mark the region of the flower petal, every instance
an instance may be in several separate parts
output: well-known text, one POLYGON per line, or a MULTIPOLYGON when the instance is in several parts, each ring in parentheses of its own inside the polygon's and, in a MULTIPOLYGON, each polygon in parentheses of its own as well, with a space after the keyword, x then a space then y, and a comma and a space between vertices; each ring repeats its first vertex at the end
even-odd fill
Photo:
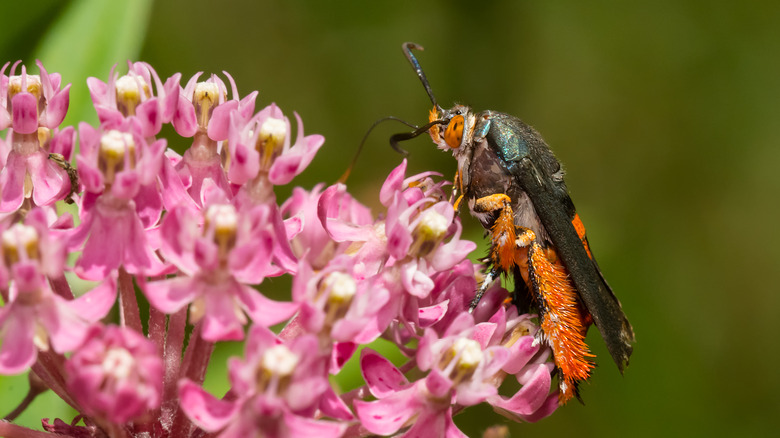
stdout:
POLYGON ((360 361, 361 367, 361 372, 370 392, 376 397, 380 399, 387 397, 397 392, 403 388, 409 385, 409 382, 400 370, 387 359, 369 348, 362 349, 360 361))
POLYGON ((232 421, 240 406, 238 404, 217 399, 210 394, 206 392, 199 386, 188 380, 182 380, 179 384, 179 404, 191 421, 199 427, 209 432, 214 432, 223 428, 232 421))

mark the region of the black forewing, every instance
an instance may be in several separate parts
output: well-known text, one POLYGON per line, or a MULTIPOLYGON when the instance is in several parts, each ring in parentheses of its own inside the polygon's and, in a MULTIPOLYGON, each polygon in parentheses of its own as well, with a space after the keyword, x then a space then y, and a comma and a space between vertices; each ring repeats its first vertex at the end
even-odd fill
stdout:
POLYGON ((575 210, 560 173, 560 165, 537 132, 515 117, 495 113, 486 140, 507 159, 507 165, 521 189, 527 193, 559 256, 566 267, 583 302, 599 330, 614 361, 622 372, 632 352, 633 331, 618 301, 605 281, 594 260, 590 258, 571 222, 575 210))

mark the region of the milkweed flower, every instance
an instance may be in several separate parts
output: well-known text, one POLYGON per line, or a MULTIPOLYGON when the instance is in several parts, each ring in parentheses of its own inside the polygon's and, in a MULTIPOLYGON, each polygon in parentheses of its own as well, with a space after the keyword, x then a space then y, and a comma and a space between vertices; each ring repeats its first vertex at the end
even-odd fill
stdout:
MULTIPOLYGON (((0 69, 0 125, 9 132, 0 143, 0 286, 0 374, 33 373, 31 396, 47 387, 79 412, 74 421, 42 420, 44 431, 74 437, 320 436, 324 437, 409 436, 464 436, 454 421, 459 413, 482 402, 515 421, 536 421, 551 414, 558 406, 550 349, 538 341, 537 317, 521 314, 506 300, 509 294, 497 281, 472 313, 468 310, 486 267, 467 258, 477 245, 463 238, 461 222, 444 188, 449 184, 432 171, 408 176, 406 159, 389 172, 378 191, 378 211, 372 211, 342 183, 291 188, 289 199, 277 201, 276 187, 290 184, 312 161, 325 140, 320 134, 304 134, 302 118, 292 121, 273 102, 255 112, 256 90, 240 97, 233 77, 195 74, 182 87, 179 72, 163 81, 147 63, 129 63, 126 76, 112 69, 106 82, 92 77, 87 80, 99 126, 60 127, 70 87, 60 88, 60 76, 52 73, 14 75, 18 62, 7 77, 0 69), (244 356, 227 360, 229 390, 214 395, 202 386, 214 351, 220 342, 244 340, 244 356), (168 138, 159 138, 166 124, 192 144, 181 153, 168 149, 168 138), (351 359, 358 362, 362 379, 345 389, 335 382, 349 381, 351 359), (373 347, 380 342, 395 352, 397 366, 373 347), (73 216, 54 207, 57 200, 77 203, 73 216), (70 289, 75 280, 94 281, 94 285, 70 289), (111 308, 118 309, 118 321, 108 321, 111 308), (291 286, 271 295, 278 284, 291 286)), ((2 421, 0 435, 12 437, 39 433, 2 421)), ((25 401, 8 418, 24 410, 25 401)))
POLYGON ((132 120, 126 120, 120 129, 95 129, 84 123, 80 127, 80 152, 77 158, 79 177, 86 191, 82 204, 82 222, 71 234, 70 247, 76 249, 84 245, 82 254, 76 264, 75 270, 83 279, 100 280, 112 271, 122 267, 132 274, 158 275, 166 271, 166 266, 155 253, 156 248, 148 238, 146 230, 156 225, 163 211, 162 198, 156 184, 156 177, 162 166, 166 144, 165 140, 158 140, 149 145, 140 131, 140 126, 132 120), (110 235, 112 245, 106 245, 110 235))
POLYGON ((231 383, 237 396, 234 401, 219 400, 204 391, 197 385, 185 380, 180 383, 179 390, 183 410, 198 426, 209 432, 218 432, 220 437, 268 436, 279 437, 313 436, 324 437, 340 437, 348 425, 329 421, 321 421, 314 418, 319 399, 328 387, 325 357, 318 353, 317 339, 313 336, 302 336, 285 344, 264 327, 256 326, 251 332, 247 343, 245 360, 233 359, 229 362, 231 383))
POLYGON ((181 206, 168 214, 161 229, 163 255, 184 274, 171 279, 146 283, 144 289, 147 297, 154 306, 166 313, 173 313, 190 303, 190 320, 194 322, 204 319, 203 337, 210 341, 243 339, 243 326, 247 323, 244 312, 257 324, 272 325, 289 318, 296 309, 295 304, 271 301, 248 285, 260 284, 265 277, 275 272, 272 262, 274 253, 278 247, 269 215, 273 212, 263 204, 250 210, 239 210, 226 199, 220 190, 213 185, 201 218, 181 206))
MULTIPOLYGON (((0 186, 3 190, 0 199, 0 212, 10 212, 20 209, 25 199, 30 199, 34 205, 41 206, 49 205, 66 197, 71 186, 67 172, 50 159, 44 146, 51 138, 51 130, 56 129, 62 121, 67 111, 70 85, 60 89, 61 81, 59 74, 48 74, 41 63, 37 63, 41 75, 29 75, 22 64, 20 76, 15 74, 18 62, 11 67, 11 76, 5 76, 7 62, 0 71, 0 130, 11 127, 6 142, 10 147, 7 156, 3 157, 4 167, 0 173, 0 186)), ((62 131, 55 143, 67 143, 69 135, 72 144, 72 131, 62 131)))
POLYGON ((115 71, 115 67, 111 69, 107 83, 93 77, 86 79, 91 98, 99 118, 101 125, 108 128, 120 126, 126 118, 135 118, 141 126, 141 131, 144 137, 150 137, 158 134, 163 124, 171 122, 175 114, 178 103, 180 72, 169 78, 163 84, 156 72, 149 64, 141 62, 132 63, 128 62, 128 73, 120 77, 115 71))
POLYGON ((9 288, 3 294, 4 306, 0 308, 0 374, 17 374, 27 369, 36 361, 37 351, 48 351, 50 347, 57 353, 69 352, 78 346, 85 335, 90 323, 97 321, 108 313, 116 297, 116 285, 112 278, 108 278, 99 286, 77 299, 68 299, 56 293, 48 280, 62 276, 66 256, 64 239, 49 231, 44 210, 37 209, 28 213, 25 223, 17 223, 1 231, 3 261, 1 272, 9 288))
POLYGON ((111 422, 121 424, 138 417, 147 411, 159 406, 162 394, 162 384, 163 364, 154 344, 141 334, 125 327, 94 325, 88 333, 83 343, 65 363, 68 387, 83 410, 89 415, 105 418, 111 422))

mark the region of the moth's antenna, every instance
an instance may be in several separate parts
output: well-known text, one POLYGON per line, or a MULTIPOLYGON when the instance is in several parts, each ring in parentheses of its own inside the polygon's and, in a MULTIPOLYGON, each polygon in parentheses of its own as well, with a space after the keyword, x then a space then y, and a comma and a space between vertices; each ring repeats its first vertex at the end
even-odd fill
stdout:
POLYGON ((432 103, 437 109, 441 109, 437 102, 427 79, 418 61, 412 52, 413 49, 423 51, 423 47, 412 42, 406 42, 402 44, 402 50, 412 66, 422 83, 432 103))
MULTIPOLYGON (((362 139, 357 150, 344 174, 336 181, 340 183, 345 183, 357 161, 366 142, 370 134, 376 126, 385 121, 392 120, 402 123, 414 129, 418 129, 417 126, 394 116, 387 116, 375 121, 365 134, 362 139)), ((390 140, 395 150, 400 152, 398 148, 390 140)))

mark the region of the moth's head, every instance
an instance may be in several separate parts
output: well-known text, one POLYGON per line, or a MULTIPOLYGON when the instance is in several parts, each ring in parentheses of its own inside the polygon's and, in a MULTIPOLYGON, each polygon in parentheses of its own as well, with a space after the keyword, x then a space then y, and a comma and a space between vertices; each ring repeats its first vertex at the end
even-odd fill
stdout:
POLYGON ((468 106, 457 105, 447 111, 437 106, 433 107, 429 114, 429 122, 433 123, 438 121, 439 123, 433 124, 429 130, 432 139, 439 149, 456 151, 467 143, 473 132, 475 122, 475 118, 473 113, 468 106))

